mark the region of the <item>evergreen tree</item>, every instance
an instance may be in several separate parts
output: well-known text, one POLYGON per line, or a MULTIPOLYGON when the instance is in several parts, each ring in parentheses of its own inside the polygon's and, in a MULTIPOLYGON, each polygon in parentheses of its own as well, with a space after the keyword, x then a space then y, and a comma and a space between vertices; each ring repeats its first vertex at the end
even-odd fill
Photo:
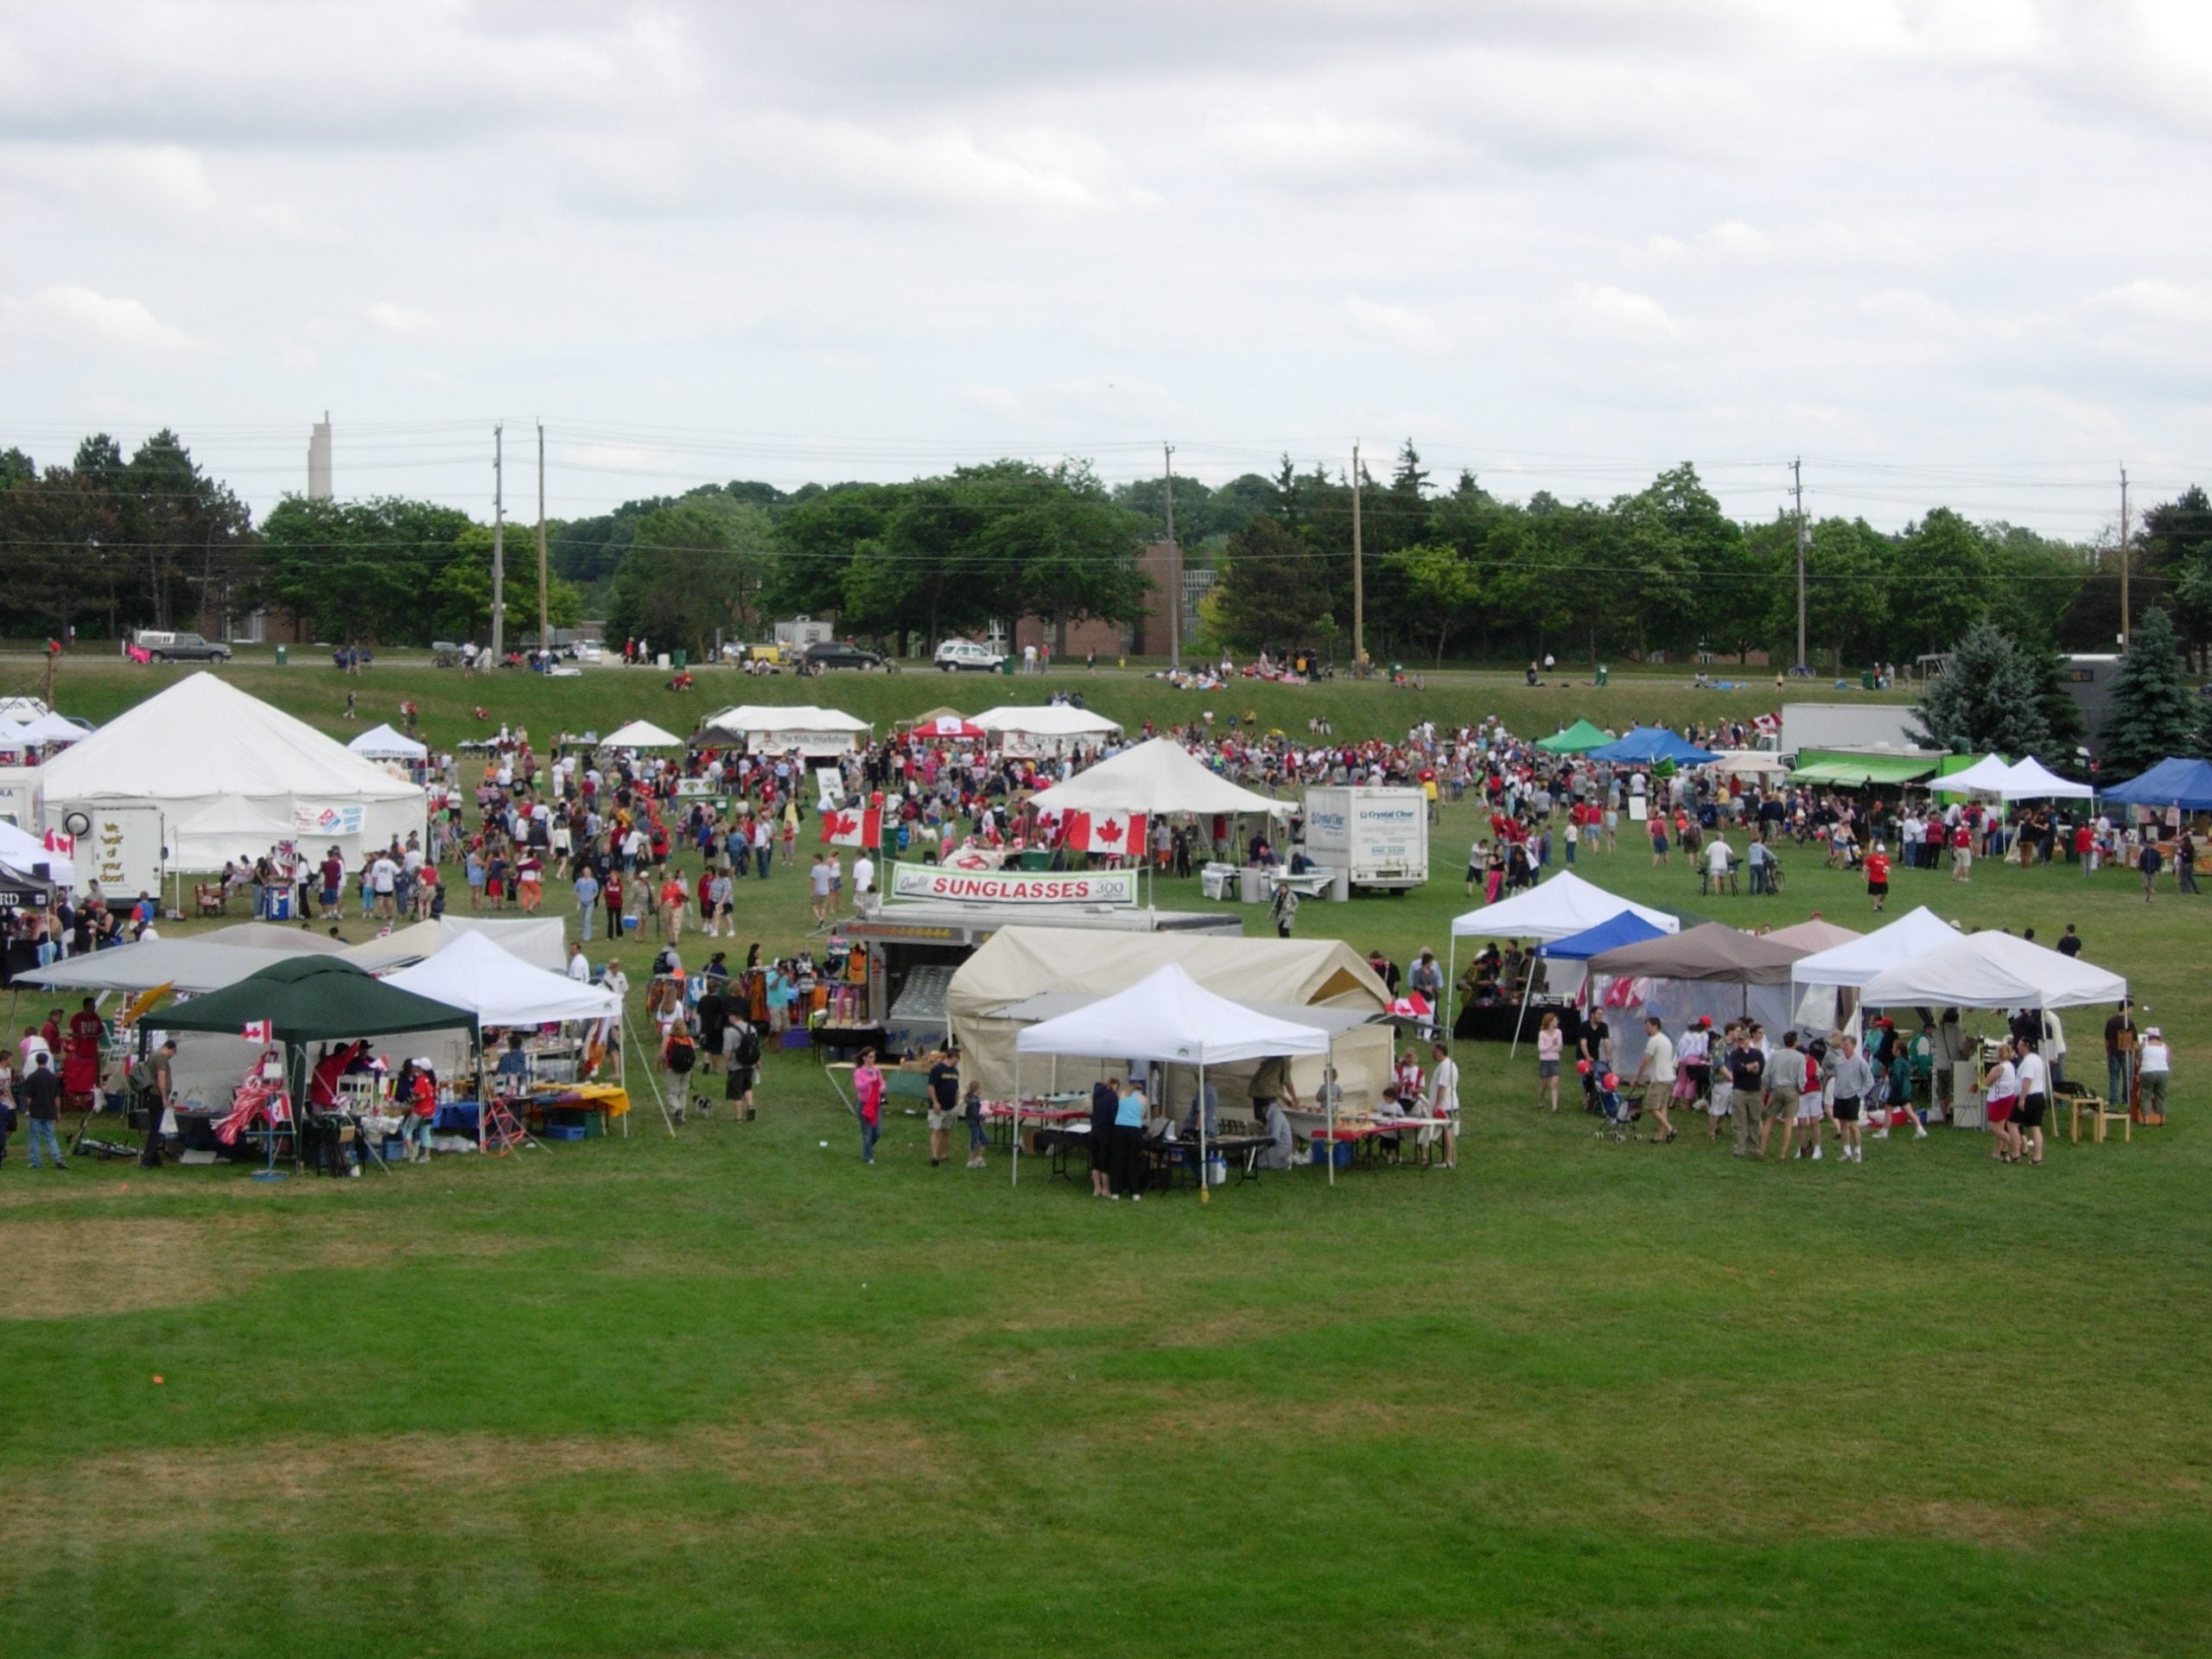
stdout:
POLYGON ((2134 777, 2166 757, 2190 753, 2198 722, 2196 701, 2190 694, 2185 667, 2171 619, 2163 609, 2146 609, 2133 626, 2100 735, 2099 766, 2104 774, 2120 779, 2134 777))
POLYGON ((2012 639, 1985 619, 1970 628, 1952 654, 1947 672, 1929 682, 1917 710, 1923 728, 1916 735, 1930 747, 1996 753, 2015 760, 2050 748, 2050 732, 2039 706, 2036 679, 2027 660, 2012 639))
POLYGON ((1330 594, 1319 563, 1308 544, 1273 518, 1256 518, 1229 543, 1216 594, 1217 621, 1225 640, 1245 648, 1292 648, 1310 642, 1319 620, 1329 613, 1330 594))

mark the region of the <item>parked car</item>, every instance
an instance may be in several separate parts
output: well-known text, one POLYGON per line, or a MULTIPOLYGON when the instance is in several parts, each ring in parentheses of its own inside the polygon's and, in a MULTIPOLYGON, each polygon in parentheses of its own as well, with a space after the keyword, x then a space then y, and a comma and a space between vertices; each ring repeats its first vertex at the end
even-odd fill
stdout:
POLYGON ((994 672, 1000 671, 1005 660, 1003 654, 971 641, 959 639, 950 639, 942 642, 937 649, 934 659, 936 666, 942 671, 968 671, 994 672))
POLYGON ((135 635, 135 642, 154 662, 177 661, 209 661, 227 664, 232 655, 228 645, 209 641, 197 632, 142 630, 135 635))
POLYGON ((883 667, 884 660, 880 654, 841 641, 831 640, 806 646, 800 658, 801 665, 808 673, 841 668, 866 670, 883 667))

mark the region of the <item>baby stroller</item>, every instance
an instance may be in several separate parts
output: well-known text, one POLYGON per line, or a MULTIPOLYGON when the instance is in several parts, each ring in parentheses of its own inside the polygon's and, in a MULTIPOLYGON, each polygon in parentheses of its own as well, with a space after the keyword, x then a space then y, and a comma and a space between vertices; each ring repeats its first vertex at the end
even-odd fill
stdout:
POLYGON ((1594 1096, 1604 1122, 1596 1132, 1599 1137, 1622 1142, 1630 1138, 1637 1108, 1621 1095, 1618 1074, 1609 1069, 1598 1076, 1594 1096))

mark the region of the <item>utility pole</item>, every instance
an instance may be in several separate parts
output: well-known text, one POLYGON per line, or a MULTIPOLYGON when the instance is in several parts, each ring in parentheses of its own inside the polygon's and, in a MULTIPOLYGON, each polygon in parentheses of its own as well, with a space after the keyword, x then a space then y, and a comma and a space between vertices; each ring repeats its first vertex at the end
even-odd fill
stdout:
POLYGON ((550 652, 550 645, 548 601, 548 569, 545 509, 545 461, 543 426, 541 419, 537 423, 537 531, 538 607, 540 620, 540 651, 550 652))
POLYGON ((1796 666, 1809 669, 1807 658, 1806 553, 1805 527, 1802 501, 1802 461, 1800 457, 1791 462, 1795 505, 1795 541, 1796 589, 1796 666))
POLYGON ((493 588, 490 647, 495 666, 504 659, 503 638, 504 575, 503 442, 503 425, 495 425, 495 519, 493 558, 493 588))
POLYGON ((2120 577, 2120 646, 2123 653, 2127 650, 2131 634, 2128 477, 2123 463, 2120 469, 2120 511, 2119 537, 2119 550, 2120 577))
POLYGON ((1171 668, 1180 670, 1180 616, 1183 605, 1183 588, 1180 553, 1175 530, 1172 444, 1164 443, 1165 467, 1165 499, 1170 585, 1169 602, 1171 668))
POLYGON ((1363 641, 1363 563, 1361 507, 1361 473, 1358 445, 1356 441, 1352 454, 1352 535, 1354 574, 1353 590, 1353 624, 1355 664, 1357 668, 1363 668, 1367 661, 1363 641))

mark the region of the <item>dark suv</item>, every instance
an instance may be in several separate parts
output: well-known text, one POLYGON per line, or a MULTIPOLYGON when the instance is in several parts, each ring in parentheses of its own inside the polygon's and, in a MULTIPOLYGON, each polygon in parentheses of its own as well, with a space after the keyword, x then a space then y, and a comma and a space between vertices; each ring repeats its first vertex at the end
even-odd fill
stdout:
POLYGON ((864 670, 881 667, 884 660, 880 654, 844 642, 832 640, 817 643, 806 647, 802 654, 803 665, 810 671, 843 668, 864 670))

